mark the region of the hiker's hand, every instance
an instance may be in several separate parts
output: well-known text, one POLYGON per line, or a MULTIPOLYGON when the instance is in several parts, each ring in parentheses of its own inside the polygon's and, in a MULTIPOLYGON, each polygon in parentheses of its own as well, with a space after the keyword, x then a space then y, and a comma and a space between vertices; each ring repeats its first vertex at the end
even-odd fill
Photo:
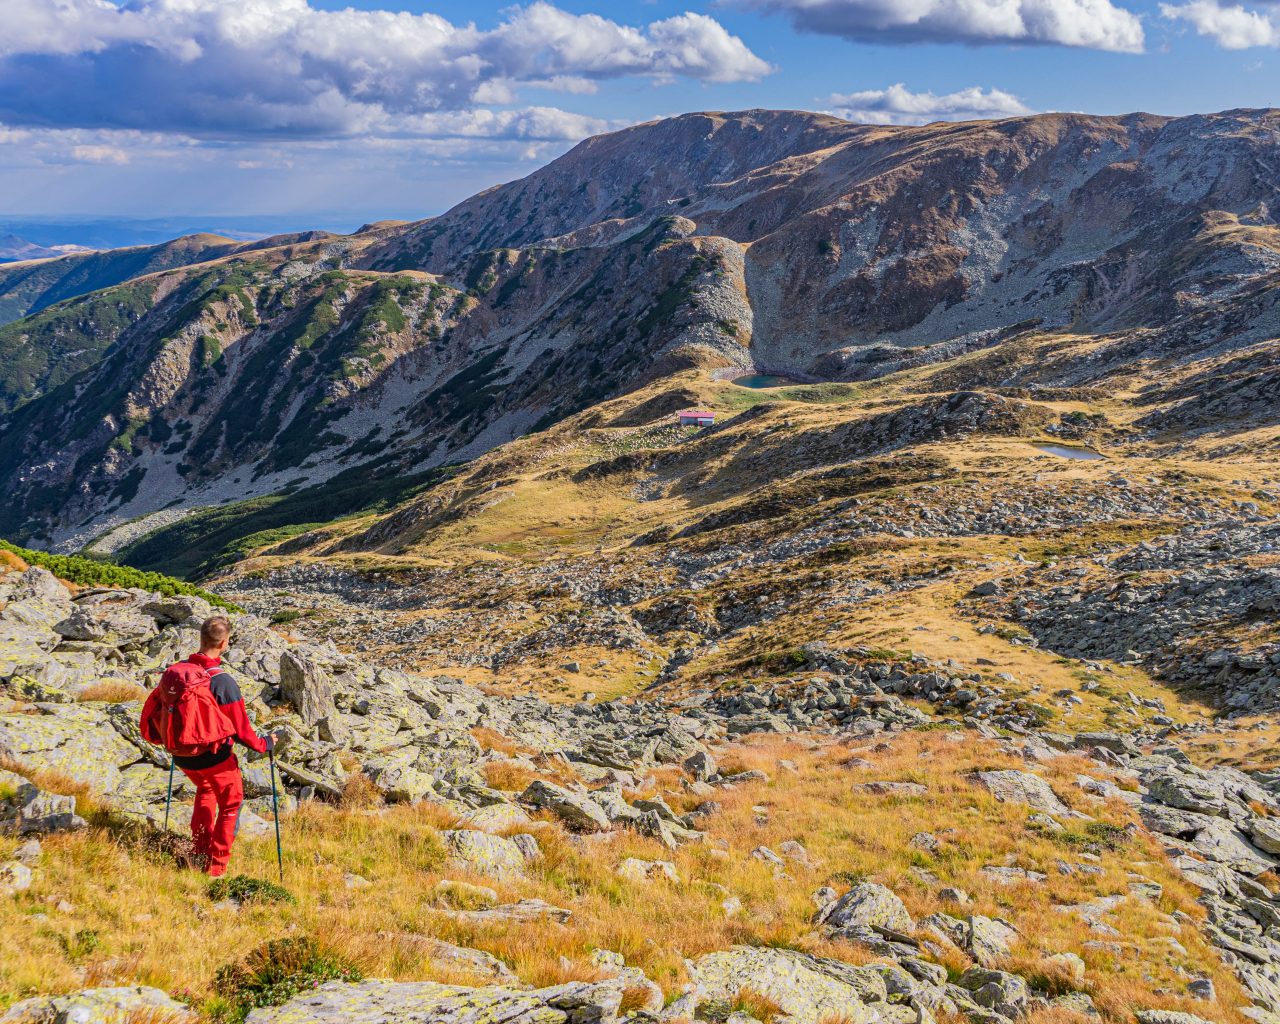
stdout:
POLYGON ((282 726, 269 733, 273 744, 273 749, 283 749, 288 745, 289 739, 289 732, 286 727, 282 726))
POLYGON ((265 744, 265 751, 269 753, 274 751, 277 741, 275 733, 270 733, 260 734, 259 737, 265 744))

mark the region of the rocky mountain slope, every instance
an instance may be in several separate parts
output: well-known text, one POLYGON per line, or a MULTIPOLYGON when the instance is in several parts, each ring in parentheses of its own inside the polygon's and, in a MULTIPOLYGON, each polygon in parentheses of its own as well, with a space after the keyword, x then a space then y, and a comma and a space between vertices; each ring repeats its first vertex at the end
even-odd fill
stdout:
POLYGON ((44 544, 76 545, 147 514, 156 518, 104 541, 109 550, 196 509, 320 486, 308 501, 325 519, 403 495, 429 473, 688 367, 773 370, 809 380, 865 380, 928 365, 953 367, 935 378, 939 392, 1004 383, 1009 352, 1074 345, 1078 359, 1023 369, 1021 383, 1076 387, 1145 365, 1203 359, 1207 377, 1186 376, 1183 417, 1221 381, 1216 362, 1237 351, 1260 401, 1272 383, 1265 362, 1249 370, 1250 348, 1276 333, 1275 112, 1240 111, 1178 119, 1061 115, 917 128, 868 127, 798 112, 691 114, 592 139, 524 180, 490 190, 429 222, 377 225, 352 237, 286 243, 136 279, 7 326, 0 341, 9 350, 0 483, 17 498, 0 516, 0 531, 44 544), (1109 365, 1085 351, 1085 338, 1103 339, 1109 365))
POLYGON ((417 1021, 718 1021, 805 1024, 963 1019, 988 1024, 1098 1020, 1147 1024, 1270 1024, 1280 1013, 1280 944, 1275 935, 1280 775, 1193 763, 1205 738, 1230 739, 1236 728, 1156 714, 1145 700, 1122 732, 1051 729, 1011 692, 952 660, 896 660, 879 650, 808 645, 794 687, 748 687, 684 697, 552 704, 534 696, 496 697, 453 677, 405 675, 316 644, 293 642, 260 618, 237 616, 229 666, 242 680, 254 716, 289 735, 280 752, 289 890, 261 881, 274 869, 269 775, 262 760, 249 759, 237 859, 250 873, 207 888, 173 868, 165 824, 179 832, 190 810, 185 785, 166 809, 166 757, 137 738, 139 699, 164 665, 189 648, 208 605, 199 598, 67 585, 11 558, 0 591, 0 932, 10 953, 0 963, 0 1021, 417 1021), (138 914, 120 908, 142 887, 150 893, 138 914))
POLYGON ((307 232, 298 235, 273 237, 260 242, 246 243, 211 234, 185 236, 163 244, 125 247, 101 252, 87 251, 68 254, 48 250, 16 257, 11 265, 0 266, 0 325, 40 311, 59 302, 161 271, 207 261, 227 255, 285 243, 325 237, 326 232, 307 232))

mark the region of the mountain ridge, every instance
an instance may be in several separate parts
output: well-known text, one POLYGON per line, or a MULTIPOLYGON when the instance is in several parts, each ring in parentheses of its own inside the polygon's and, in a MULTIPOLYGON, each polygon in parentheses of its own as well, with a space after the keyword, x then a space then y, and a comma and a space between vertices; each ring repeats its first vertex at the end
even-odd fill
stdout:
MULTIPOLYGON (((323 482, 351 470, 406 477, 468 457, 686 367, 764 369, 812 380, 868 380, 994 348, 1018 334, 1138 334, 1133 345, 1201 348, 1227 323, 1228 348, 1264 339, 1277 318, 1266 284, 1280 268, 1280 237, 1266 201, 1274 191, 1275 110, 1186 117, 1042 115, 1000 121, 885 128, 792 111, 681 115, 588 140, 525 179, 493 188, 426 222, 375 225, 363 234, 265 243, 122 285, 157 289, 113 305, 126 312, 113 334, 59 306, 41 313, 62 344, 94 354, 78 383, 14 409, 0 424, 12 453, 0 475, 22 498, 0 527, 29 540, 68 543, 176 501, 188 507, 323 482), (239 395, 250 395, 267 414, 255 424, 239 395)), ((0 340, 29 348, 30 328, 9 324, 0 340)), ((72 302, 113 302, 108 290, 72 302)))

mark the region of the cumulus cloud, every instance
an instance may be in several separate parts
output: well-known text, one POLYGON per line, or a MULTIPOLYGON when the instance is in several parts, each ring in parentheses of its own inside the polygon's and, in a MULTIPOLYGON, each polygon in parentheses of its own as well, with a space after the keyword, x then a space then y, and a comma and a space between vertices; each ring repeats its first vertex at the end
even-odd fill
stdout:
POLYGON ((1011 117, 1035 113, 1015 96, 1005 91, 993 88, 985 91, 976 86, 941 95, 930 92, 911 92, 901 82, 880 90, 869 90, 831 96, 828 102, 833 106, 832 113, 848 120, 872 124, 923 124, 940 120, 969 120, 1011 117))
POLYGON ((1185 4, 1161 4, 1160 9, 1165 18, 1184 21, 1191 25, 1199 35, 1211 38, 1225 49, 1242 49, 1265 46, 1280 47, 1280 18, 1272 11, 1265 12, 1245 9, 1242 5, 1221 5, 1213 0, 1194 0, 1185 4))
MULTIPOLYGON (((302 0, 134 0, 123 8, 110 0, 4 0, 4 31, 0 35, 0 119, 14 125, 161 130, 206 137, 289 136, 331 137, 418 130, 453 112, 516 102, 522 87, 589 92, 601 81, 626 76, 723 82, 759 79, 771 68, 711 17, 689 13, 635 27, 594 14, 572 14, 543 1, 508 10, 495 28, 457 25, 438 15, 372 10, 321 11, 302 0)), ((561 139, 573 115, 556 116, 532 107, 516 116, 495 119, 519 139, 541 130, 561 139)))
POLYGON ((787 16, 797 29, 864 42, 908 43, 917 42, 984 44, 1008 43, 1049 44, 1125 52, 1142 52, 1145 38, 1139 16, 1106 0, 725 0, 737 6, 787 16))
POLYGON ((76 145, 71 148, 71 155, 74 160, 86 163, 123 165, 129 163, 129 155, 127 151, 119 146, 105 145, 76 145))

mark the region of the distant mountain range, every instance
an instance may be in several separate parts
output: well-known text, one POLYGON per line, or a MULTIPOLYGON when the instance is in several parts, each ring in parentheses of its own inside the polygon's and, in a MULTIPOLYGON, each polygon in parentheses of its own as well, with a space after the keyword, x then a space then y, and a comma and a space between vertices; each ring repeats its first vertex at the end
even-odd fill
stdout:
POLYGON ((0 263, 56 258, 76 253, 92 251, 87 247, 73 244, 65 244, 49 246, 43 246, 13 234, 0 235, 0 263))
POLYGON ((859 381, 933 364, 952 364, 955 387, 972 386, 965 358, 1027 335, 1123 339, 1127 347, 1043 372, 1046 384, 1070 387, 1122 358, 1134 366, 1245 346, 1278 333, 1280 237, 1272 211, 1280 181, 1280 112, 1238 111, 1191 117, 1053 115, 919 127, 864 126, 801 111, 686 114, 590 139, 525 179, 485 191, 436 219, 372 224, 352 235, 298 234, 244 244, 205 234, 158 246, 60 258, 31 272, 0 268, 0 311, 27 318, 0 328, 0 488, 12 497, 0 509, 0 533, 42 544, 76 544, 115 524, 157 511, 375 479, 405 483, 684 368, 760 370, 811 379, 859 381))

